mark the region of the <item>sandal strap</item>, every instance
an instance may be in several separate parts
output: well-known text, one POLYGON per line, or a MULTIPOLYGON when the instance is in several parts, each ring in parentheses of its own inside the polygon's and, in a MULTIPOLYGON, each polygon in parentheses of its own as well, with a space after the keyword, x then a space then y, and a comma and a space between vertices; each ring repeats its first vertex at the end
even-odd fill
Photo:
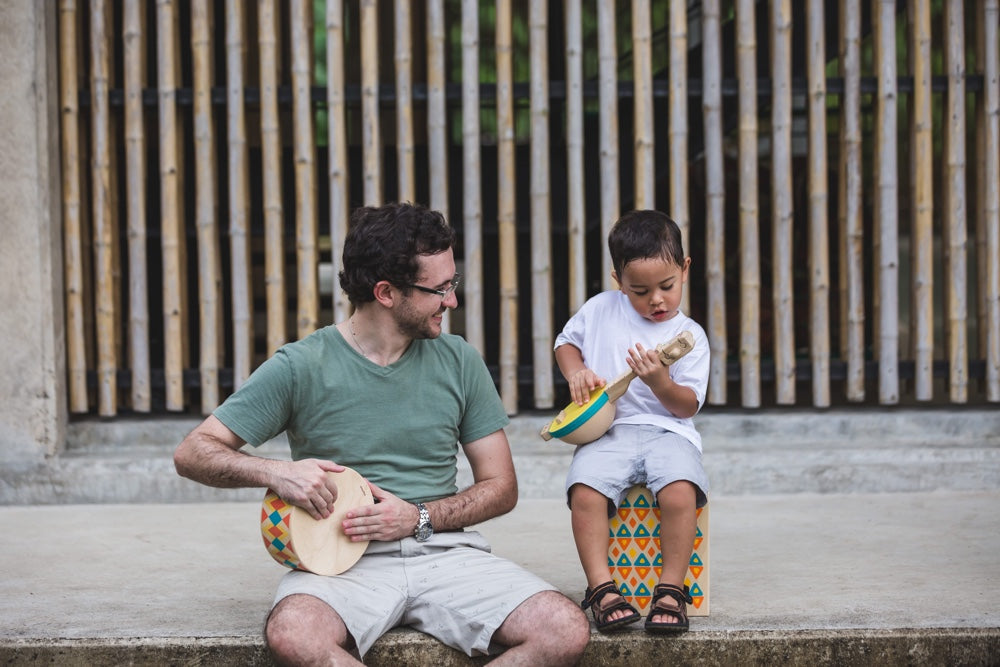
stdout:
POLYGON ((654 588, 652 601, 654 605, 665 596, 671 597, 680 605, 686 604, 691 604, 693 600, 689 593, 689 589, 686 585, 682 588, 678 586, 670 584, 657 584, 654 588))
POLYGON ((585 593, 585 598, 581 603, 581 608, 586 609, 592 606, 596 607, 605 596, 609 594, 621 596, 621 592, 613 581, 609 581, 592 589, 588 588, 585 593))

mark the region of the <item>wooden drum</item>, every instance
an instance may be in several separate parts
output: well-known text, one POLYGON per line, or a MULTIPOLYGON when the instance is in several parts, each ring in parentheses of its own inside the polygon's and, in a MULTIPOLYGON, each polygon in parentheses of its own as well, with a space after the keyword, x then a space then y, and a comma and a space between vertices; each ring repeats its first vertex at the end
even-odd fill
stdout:
POLYGON ((348 511, 360 506, 374 504, 374 499, 367 481, 353 469, 347 468, 341 472, 327 472, 338 488, 338 495, 332 515, 317 521, 303 509, 285 502, 273 490, 268 489, 262 503, 261 520, 261 532, 265 546, 276 562, 289 568, 330 576, 344 572, 356 563, 367 547, 368 540, 353 542, 342 530, 341 525, 348 511))

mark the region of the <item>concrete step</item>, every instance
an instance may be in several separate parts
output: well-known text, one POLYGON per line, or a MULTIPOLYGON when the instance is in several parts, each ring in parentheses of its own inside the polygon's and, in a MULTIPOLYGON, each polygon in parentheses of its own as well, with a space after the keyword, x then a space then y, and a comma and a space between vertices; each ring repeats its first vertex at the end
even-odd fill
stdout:
MULTIPOLYGON (((704 459, 714 494, 737 495, 768 493, 856 493, 949 490, 972 491, 1000 488, 1000 409, 864 409, 827 410, 707 411, 696 419, 703 437, 704 459)), ((214 490, 176 476, 171 459, 175 446, 201 419, 182 417, 153 419, 81 420, 70 424, 65 453, 47 460, 34 462, 0 462, 0 504, 201 502, 256 500, 259 490, 214 490)), ((543 441, 537 434, 553 415, 531 414, 516 416, 507 430, 517 468, 521 498, 560 498, 573 447, 557 441, 543 441)), ((287 444, 282 436, 252 453, 287 459, 287 444)), ((472 481, 463 457, 459 456, 460 484, 472 481)))

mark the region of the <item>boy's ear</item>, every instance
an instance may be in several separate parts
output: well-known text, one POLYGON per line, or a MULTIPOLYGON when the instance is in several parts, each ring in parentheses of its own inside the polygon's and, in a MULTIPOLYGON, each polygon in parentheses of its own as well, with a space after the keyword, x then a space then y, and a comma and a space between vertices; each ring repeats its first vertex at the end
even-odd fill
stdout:
POLYGON ((612 279, 616 284, 618 286, 618 290, 622 288, 621 281, 620 281, 616 270, 612 269, 611 274, 612 279))

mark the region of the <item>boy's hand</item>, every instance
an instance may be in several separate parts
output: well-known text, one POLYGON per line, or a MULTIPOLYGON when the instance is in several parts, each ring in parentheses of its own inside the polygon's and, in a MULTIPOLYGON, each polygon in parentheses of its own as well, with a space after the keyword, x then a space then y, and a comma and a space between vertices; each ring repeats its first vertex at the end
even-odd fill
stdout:
POLYGON ((643 382, 652 388, 659 386, 669 379, 669 367, 663 364, 656 349, 647 349, 637 342, 634 348, 630 348, 626 360, 628 365, 643 382))
POLYGON ((578 405, 584 405, 589 399, 590 392, 596 388, 605 386, 606 382, 589 368, 583 368, 575 373, 568 379, 568 383, 572 400, 578 405))

